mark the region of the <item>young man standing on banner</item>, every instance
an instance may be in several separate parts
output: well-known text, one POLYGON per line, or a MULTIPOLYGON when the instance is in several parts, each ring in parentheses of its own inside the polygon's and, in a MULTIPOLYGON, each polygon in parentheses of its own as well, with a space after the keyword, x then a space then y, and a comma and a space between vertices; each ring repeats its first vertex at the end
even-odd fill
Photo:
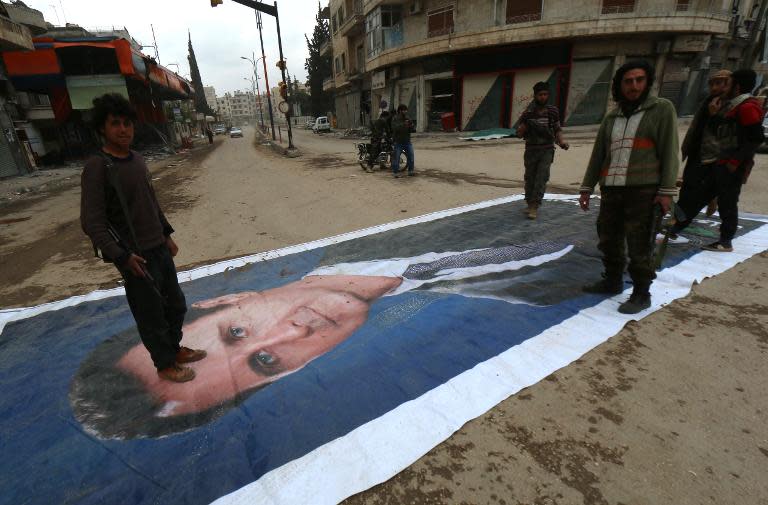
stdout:
POLYGON ((174 230, 168 222, 158 204, 147 167, 141 155, 130 148, 134 135, 135 110, 126 98, 116 93, 94 99, 93 124, 103 140, 102 152, 86 161, 81 180, 81 226, 105 260, 114 263, 124 280, 126 296, 143 344, 150 356, 160 378, 175 382, 185 382, 195 378, 193 369, 180 365, 204 359, 207 353, 180 346, 184 316, 187 310, 185 297, 179 286, 173 258, 179 250, 171 236, 174 230))
POLYGON ((618 294, 623 291, 623 275, 626 263, 625 244, 629 255, 629 271, 634 287, 629 300, 620 305, 619 312, 633 315, 651 307, 650 285, 655 277, 652 255, 655 240, 654 207, 658 205, 663 212, 668 212, 676 192, 676 181, 679 167, 678 150, 677 116, 673 104, 665 99, 649 95, 654 79, 654 69, 646 61, 631 61, 620 67, 613 78, 612 91, 617 107, 606 115, 601 124, 581 187, 579 203, 584 211, 588 211, 590 196, 596 183, 601 182, 601 200, 597 226, 599 241, 598 247, 603 254, 604 273, 602 280, 583 288, 587 293, 618 294))
POLYGON ((703 207, 717 196, 721 223, 719 240, 702 248, 706 250, 720 252, 733 252, 732 241, 738 226, 738 201, 742 185, 746 182, 754 162, 754 154, 765 139, 762 124, 764 113, 761 103, 751 93, 756 84, 756 73, 750 69, 740 69, 732 74, 732 88, 726 103, 719 98, 712 101, 708 107, 716 128, 716 139, 719 149, 715 163, 698 188, 691 192, 682 194, 678 206, 687 220, 677 222, 672 229, 672 233, 678 233, 687 227, 703 207))
MULTIPOLYGON (((709 80, 709 94, 696 113, 686 134, 681 147, 683 161, 687 161, 683 174, 680 199, 684 200, 687 194, 698 189, 707 175, 714 170, 720 150, 717 142, 714 118, 710 117, 709 106, 713 101, 729 94, 731 89, 731 70, 720 70, 711 76, 709 80)), ((716 200, 712 200, 708 207, 707 214, 711 215, 716 210, 716 200)))
POLYGON ((534 96, 534 101, 528 106, 519 119, 517 129, 517 136, 525 139, 524 165, 525 197, 527 204, 526 214, 529 219, 536 219, 538 208, 541 204, 550 175, 550 168, 554 157, 555 143, 566 151, 570 145, 564 141, 557 107, 548 103, 550 95, 549 85, 544 82, 538 82, 533 86, 534 96))

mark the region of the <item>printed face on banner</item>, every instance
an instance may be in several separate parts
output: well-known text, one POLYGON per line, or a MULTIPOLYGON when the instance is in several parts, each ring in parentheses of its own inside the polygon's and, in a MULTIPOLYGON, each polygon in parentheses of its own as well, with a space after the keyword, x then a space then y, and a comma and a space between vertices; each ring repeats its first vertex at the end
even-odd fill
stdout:
POLYGON ((216 309, 183 326, 183 345, 206 350, 209 356, 194 365, 198 379, 184 383, 173 383, 159 378, 145 348, 139 343, 133 347, 118 361, 117 366, 140 380, 154 398, 165 405, 161 412, 164 417, 207 410, 244 392, 261 387, 297 370, 346 339, 365 322, 371 302, 401 284, 401 279, 393 277, 336 275, 332 276, 311 276, 278 288, 257 292, 238 293, 198 302, 194 307, 204 309, 216 309))

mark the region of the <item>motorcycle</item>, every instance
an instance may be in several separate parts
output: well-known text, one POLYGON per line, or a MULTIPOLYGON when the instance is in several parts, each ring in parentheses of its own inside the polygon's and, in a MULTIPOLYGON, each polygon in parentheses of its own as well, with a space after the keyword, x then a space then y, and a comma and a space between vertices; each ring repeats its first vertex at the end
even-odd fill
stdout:
MULTIPOLYGON (((358 151, 358 161, 361 167, 365 170, 369 170, 369 163, 371 171, 378 164, 380 170, 387 170, 391 168, 391 163, 394 152, 394 146, 391 139, 385 137, 380 143, 381 149, 379 153, 372 153, 373 143, 359 143, 355 144, 358 151), (371 156, 375 157, 371 163, 371 156)), ((404 152, 400 152, 400 166, 405 167, 407 163, 407 159, 404 152)))

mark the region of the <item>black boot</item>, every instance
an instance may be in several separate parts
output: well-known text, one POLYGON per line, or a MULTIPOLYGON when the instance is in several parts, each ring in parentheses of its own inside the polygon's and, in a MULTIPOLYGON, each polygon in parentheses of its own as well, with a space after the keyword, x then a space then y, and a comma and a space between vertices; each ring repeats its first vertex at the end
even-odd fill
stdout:
POLYGON ((586 293, 595 294, 602 294, 615 295, 623 292, 623 281, 621 278, 615 279, 606 277, 595 283, 582 286, 582 291, 586 293))
POLYGON ((623 314, 636 314, 650 307, 651 303, 651 294, 646 290, 639 290, 635 289, 628 300, 620 305, 618 311, 623 314))

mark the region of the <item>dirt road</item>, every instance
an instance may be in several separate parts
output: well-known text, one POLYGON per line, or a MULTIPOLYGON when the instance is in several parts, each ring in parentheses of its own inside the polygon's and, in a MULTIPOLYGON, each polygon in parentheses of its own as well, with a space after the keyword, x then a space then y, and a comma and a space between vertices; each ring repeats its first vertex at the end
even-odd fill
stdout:
MULTIPOLYGON (((625 329, 608 343, 473 421, 391 481, 348 500, 356 504, 447 503, 552 504, 768 504, 765 470, 768 460, 768 374, 765 364, 768 341, 768 310, 765 306, 768 257, 765 253, 694 289, 694 294, 625 329)), ((522 149, 516 140, 465 143, 449 136, 415 138, 418 177, 394 180, 388 173, 365 174, 354 161, 353 140, 318 136, 298 129, 295 140, 305 156, 288 160, 261 146, 255 148, 252 130, 241 139, 217 138, 215 146, 152 166, 154 183, 182 250, 176 260, 180 268, 303 242, 424 213, 520 192, 522 149)), ((96 260, 79 227, 79 188, 75 185, 25 197, 0 207, 0 297, 3 307, 26 306, 88 292, 99 286, 114 286, 118 278, 113 268, 96 260)), ((591 146, 587 135, 572 135, 572 150, 557 153, 550 191, 575 192, 591 146)), ((768 213, 766 159, 762 155, 742 199, 747 211, 768 213)))

